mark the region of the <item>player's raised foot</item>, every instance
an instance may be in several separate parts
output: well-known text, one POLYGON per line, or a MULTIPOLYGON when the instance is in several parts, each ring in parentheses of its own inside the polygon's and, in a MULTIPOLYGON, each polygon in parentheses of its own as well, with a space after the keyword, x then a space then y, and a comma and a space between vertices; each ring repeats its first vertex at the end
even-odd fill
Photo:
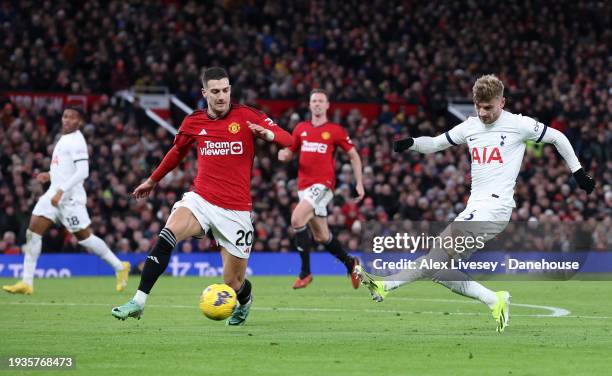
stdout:
POLYGON ((384 285, 383 281, 376 281, 373 276, 366 272, 361 265, 356 265, 354 268, 354 273, 362 284, 367 287, 373 300, 377 302, 382 302, 386 296, 388 292, 384 290, 384 285))
POLYGON ((226 325, 231 326, 239 326, 244 325, 249 314, 252 303, 252 297, 249 303, 235 307, 230 318, 226 321, 226 325))
POLYGON ((509 324, 510 310, 510 299, 511 295, 506 291, 500 291, 496 293, 498 300, 494 307, 492 309, 492 315, 498 325, 496 329, 498 333, 502 333, 509 324))
POLYGON ((34 291, 33 286, 30 285, 24 282, 18 282, 12 285, 5 285, 3 286, 3 290, 9 293, 15 294, 32 295, 34 291))
POLYGON ((308 274, 306 277, 302 278, 301 278, 298 276, 294 283, 292 287, 293 289, 297 289, 304 288, 311 283, 313 279, 312 274, 308 274))
POLYGON ((356 272, 356 267, 360 265, 360 261, 358 257, 353 257, 353 264, 352 268, 350 272, 351 284, 354 289, 358 289, 358 288, 360 284, 360 280, 356 272))
POLYGON ((131 264, 128 262, 122 262, 123 268, 123 270, 119 271, 116 272, 116 291, 118 292, 122 292, 125 288, 127 285, 129 274, 131 268, 131 264))
POLYGON ((137 304, 134 300, 131 300, 125 304, 118 307, 114 307, 111 312, 113 316, 120 320, 125 320, 129 317, 140 319, 143 314, 144 308, 137 304))

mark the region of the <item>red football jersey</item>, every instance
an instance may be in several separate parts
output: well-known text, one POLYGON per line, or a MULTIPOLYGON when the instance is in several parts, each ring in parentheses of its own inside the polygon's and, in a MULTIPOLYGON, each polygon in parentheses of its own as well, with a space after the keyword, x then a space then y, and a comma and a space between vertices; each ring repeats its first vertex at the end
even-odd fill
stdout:
POLYGON ((194 180, 195 192, 214 205, 231 210, 250 211, 252 207, 250 188, 251 176, 254 153, 254 142, 255 136, 248 127, 247 121, 261 126, 272 131, 275 135, 274 142, 278 143, 285 147, 291 145, 292 139, 289 133, 276 125, 267 115, 253 108, 242 105, 232 105, 228 113, 220 118, 210 118, 206 111, 196 110, 184 119, 175 138, 173 147, 168 153, 160 165, 151 176, 152 180, 157 181, 174 168, 184 157, 191 148, 193 144, 197 144, 197 154, 198 162, 197 174, 194 180))
POLYGON ((354 147, 347 133, 340 125, 329 122, 319 126, 314 127, 310 121, 306 121, 298 123, 293 132, 293 143, 290 149, 292 152, 300 151, 298 176, 298 189, 303 190, 316 183, 322 184, 331 189, 335 189, 336 176, 335 175, 335 162, 334 153, 336 146, 341 147, 346 153, 354 147))

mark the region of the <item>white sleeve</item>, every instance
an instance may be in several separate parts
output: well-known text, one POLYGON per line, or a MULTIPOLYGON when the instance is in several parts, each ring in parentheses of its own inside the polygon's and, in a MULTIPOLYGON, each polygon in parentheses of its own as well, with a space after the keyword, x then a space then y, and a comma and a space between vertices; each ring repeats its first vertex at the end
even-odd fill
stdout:
POLYGON ((449 131, 435 137, 419 137, 414 139, 414 144, 410 149, 418 152, 427 154, 432 153, 446 149, 450 147, 465 143, 465 137, 463 133, 464 122, 456 126, 449 131))
POLYGON ((528 116, 516 115, 518 117, 518 121, 519 129, 523 137, 523 140, 531 140, 537 143, 541 142, 543 137, 546 133, 548 128, 545 124, 541 123, 534 119, 528 116))
POLYGON ((571 144, 565 135, 559 131, 553 128, 546 128, 541 137, 541 141, 545 143, 549 143, 554 145, 559 153, 564 159, 573 174, 582 167, 575 153, 571 144))
POLYGON ((87 145, 83 137, 74 137, 71 141, 68 150, 70 157, 75 165, 76 169, 74 174, 67 180, 60 184, 60 188, 65 192, 69 190, 76 185, 83 182, 88 177, 89 171, 87 145))
POLYGON ((88 160, 88 152, 87 145, 83 137, 76 137, 70 142, 69 153, 71 158, 74 163, 81 160, 88 160))
POLYGON ((67 180, 61 184, 59 188, 65 192, 69 190, 76 185, 83 182, 88 176, 89 171, 89 167, 87 159, 81 159, 74 162, 76 169, 74 174, 67 180))

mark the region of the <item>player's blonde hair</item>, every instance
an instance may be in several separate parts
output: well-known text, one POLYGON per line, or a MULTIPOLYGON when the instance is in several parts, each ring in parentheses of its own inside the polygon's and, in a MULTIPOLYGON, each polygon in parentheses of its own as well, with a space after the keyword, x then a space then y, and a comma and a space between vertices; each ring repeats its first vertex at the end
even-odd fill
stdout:
POLYGON ((502 82, 496 76, 492 74, 488 74, 480 77, 476 81, 472 89, 473 97, 474 102, 486 102, 491 100, 495 98, 503 97, 504 90, 504 86, 502 82))

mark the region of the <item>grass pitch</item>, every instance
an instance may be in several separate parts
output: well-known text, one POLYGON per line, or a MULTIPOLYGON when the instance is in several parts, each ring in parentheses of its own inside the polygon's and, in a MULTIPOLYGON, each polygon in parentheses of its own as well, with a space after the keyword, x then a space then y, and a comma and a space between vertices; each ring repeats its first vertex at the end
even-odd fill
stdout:
MULTIPOLYGON (((502 335, 495 333, 495 324, 487 307, 430 282, 419 282, 392 292, 383 303, 372 303, 366 289, 352 290, 347 278, 315 276, 314 283, 304 290, 291 290, 292 277, 253 277, 254 305, 246 326, 232 327, 206 319, 197 308, 199 294, 208 284, 219 282, 220 278, 160 278, 150 297, 142 320, 118 321, 110 315, 111 308, 130 299, 137 285, 138 277, 131 279, 127 291, 120 294, 114 292, 114 278, 80 278, 36 280, 34 296, 0 295, 2 322, 0 329, 0 356, 75 356, 77 369, 69 371, 49 371, 55 374, 86 375, 146 375, 166 373, 176 375, 401 375, 609 375, 612 344, 612 281, 533 282, 497 281, 484 283, 495 290, 506 289, 513 295, 510 325, 502 335)), ((3 369, 0 374, 44 374, 48 371, 15 371, 3 369)), ((0 279, 4 285, 14 280, 0 279)))

